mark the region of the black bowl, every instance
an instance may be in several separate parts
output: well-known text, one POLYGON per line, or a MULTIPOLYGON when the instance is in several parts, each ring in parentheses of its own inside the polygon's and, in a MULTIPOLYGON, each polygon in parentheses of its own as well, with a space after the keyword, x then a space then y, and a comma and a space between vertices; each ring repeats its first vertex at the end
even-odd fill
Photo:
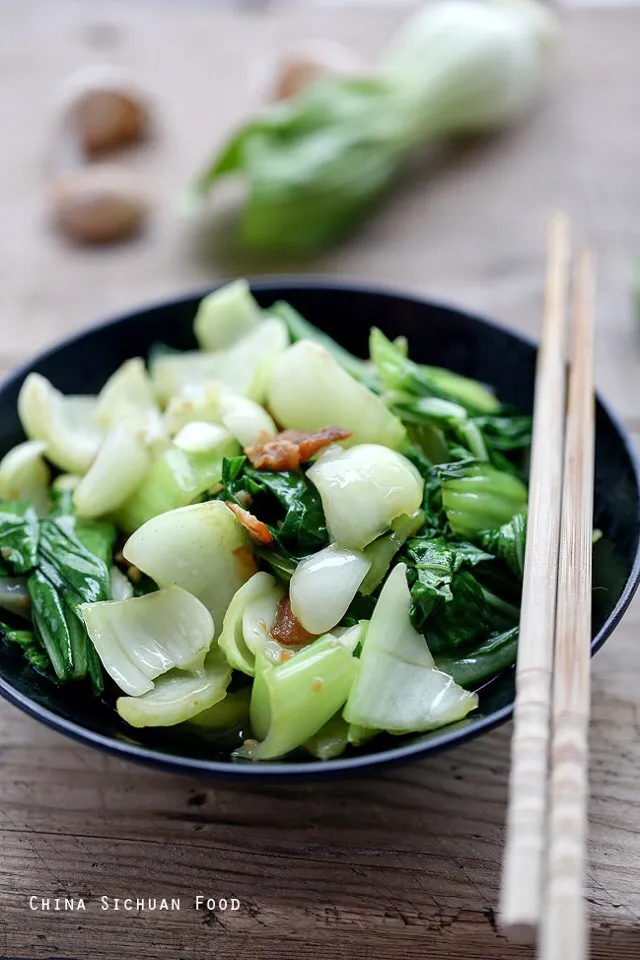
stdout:
MULTIPOLYGON (((169 731, 136 730, 124 724, 111 706, 92 700, 67 687, 57 688, 30 670, 18 654, 0 649, 0 692, 11 702, 59 731, 117 755, 179 771, 236 779, 286 779, 344 775, 397 762, 413 760, 471 738, 509 718, 515 697, 513 670, 499 677, 481 689, 479 711, 464 722, 424 735, 400 738, 380 737, 367 747, 330 762, 292 760, 260 764, 235 763, 169 731)), ((312 322, 328 332, 353 352, 366 356, 368 329, 375 324, 391 337, 406 335, 415 360, 443 366, 492 385, 502 400, 531 412, 536 352, 534 344, 494 324, 457 310, 407 295, 320 280, 298 279, 253 283, 252 290, 263 307, 284 298, 312 322)), ((195 347, 191 324, 201 294, 143 309, 85 332, 54 348, 11 376, 0 389, 0 455, 24 437, 16 412, 17 395, 27 372, 38 371, 65 393, 95 393, 118 366, 130 356, 145 356, 154 341, 182 349, 195 347)), ((640 580, 640 466, 625 430, 598 399, 596 418, 595 524, 605 535, 594 551, 593 651, 599 648, 619 622, 640 580)))

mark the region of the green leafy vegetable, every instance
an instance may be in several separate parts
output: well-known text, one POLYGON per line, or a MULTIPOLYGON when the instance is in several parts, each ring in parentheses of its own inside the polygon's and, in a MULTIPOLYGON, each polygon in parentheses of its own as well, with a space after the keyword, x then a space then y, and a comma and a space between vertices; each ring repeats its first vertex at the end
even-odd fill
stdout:
POLYGON ((443 505, 453 532, 459 536, 472 538, 482 532, 508 523, 515 515, 526 510, 527 498, 527 488, 520 479, 485 463, 480 464, 471 460, 464 460, 446 465, 441 465, 437 469, 442 481, 442 497, 443 505))
POLYGON ((519 628, 515 626, 505 632, 492 636, 472 649, 468 650, 458 659, 450 655, 436 657, 436 663, 439 669, 448 674, 461 686, 473 690, 480 684, 512 666, 516 662, 519 628))
POLYGON ((39 535, 39 524, 37 515, 31 503, 13 501, 9 502, 0 502, 0 567, 17 574, 25 573, 34 567, 37 561, 37 555, 39 535))
POLYGON ((412 397, 432 397, 458 404, 471 415, 492 414, 498 413, 501 408, 500 402, 489 389, 476 381, 462 376, 447 369, 417 364, 409 359, 397 345, 393 343, 378 329, 374 328, 371 332, 369 344, 371 358, 377 370, 384 390, 408 395, 412 397))
POLYGON ((518 514, 507 523, 496 529, 486 531, 480 538, 480 542, 485 550, 502 560, 511 571, 518 579, 522 581, 524 565, 527 523, 525 514, 518 514))
MULTIPOLYGON (((407 581, 411 595, 410 615, 413 626, 420 632, 424 632, 427 627, 427 622, 435 611, 440 611, 443 605, 451 603, 455 597, 452 588, 453 579, 464 569, 491 559, 491 555, 468 543, 449 542, 442 538, 417 537, 408 541, 402 553, 402 559, 407 565, 407 581)), ((467 595, 470 590, 468 581, 464 580, 460 584, 467 595)), ((460 612, 460 604, 456 604, 455 611, 460 612)))
POLYGON ((329 540, 320 495, 302 470, 278 471, 257 470, 251 465, 245 456, 223 460, 222 471, 222 489, 215 495, 217 499, 230 500, 243 505, 237 495, 248 494, 252 497, 251 511, 261 520, 267 524, 277 541, 289 556, 300 558, 325 546, 329 540))
POLYGON ((89 652, 86 632, 78 610, 80 603, 108 599, 111 587, 109 568, 116 533, 112 526, 98 521, 80 522, 74 515, 61 513, 61 502, 49 516, 39 519, 31 505, 18 503, 2 504, 0 508, 0 549, 4 562, 15 573, 29 573, 27 584, 32 603, 32 615, 36 640, 47 653, 57 677, 62 680, 85 678, 89 667, 94 689, 102 689, 101 673, 96 660, 89 652))
POLYGON ((51 668, 51 660, 37 635, 34 631, 13 629, 5 624, 0 623, 0 639, 11 645, 17 646, 22 652, 25 658, 32 667, 40 673, 50 678, 52 677, 51 668))

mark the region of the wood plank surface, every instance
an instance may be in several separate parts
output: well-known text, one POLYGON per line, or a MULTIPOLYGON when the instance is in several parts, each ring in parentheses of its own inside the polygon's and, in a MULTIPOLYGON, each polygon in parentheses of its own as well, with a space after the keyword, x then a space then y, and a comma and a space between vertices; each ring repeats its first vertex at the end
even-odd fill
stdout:
MULTIPOLYGON (((0 956, 7 958, 176 958, 307 959, 320 954, 339 960, 452 957, 467 960, 527 958, 531 951, 506 944, 495 923, 506 792, 509 727, 447 754, 379 776, 329 784, 250 788, 206 783, 134 767, 73 743, 0 703, 0 956), (180 897, 180 912, 102 911, 100 897, 180 897), (30 911, 29 897, 86 897, 85 912, 30 911), (240 909, 223 912, 194 909, 195 896, 238 898, 240 909)), ((45 345, 102 317, 239 272, 292 268, 222 256, 215 236, 180 221, 175 206, 180 189, 214 146, 261 97, 277 49, 305 36, 332 35, 374 56, 400 17, 391 10, 286 7, 240 14, 175 3, 0 0, 3 28, 0 38, 0 127, 4 132, 0 163, 0 371, 6 371, 45 345), (155 100, 157 121, 154 145, 129 156, 154 200, 154 216, 145 240, 104 251, 72 249, 55 237, 46 222, 51 91, 76 67, 97 61, 129 66, 155 100)), ((358 235, 314 263, 292 267, 392 284, 465 305, 536 335, 545 224, 549 209, 562 204, 584 228, 601 264, 597 372, 602 391, 640 438, 640 342, 633 315, 632 288, 640 252, 640 59, 640 10, 593 10, 567 12, 562 55, 544 107, 516 130, 445 156, 435 153, 358 235)), ((593 958, 640 958, 640 814, 637 797, 640 756, 640 607, 636 604, 594 663, 591 830, 588 887, 593 927, 593 958)))

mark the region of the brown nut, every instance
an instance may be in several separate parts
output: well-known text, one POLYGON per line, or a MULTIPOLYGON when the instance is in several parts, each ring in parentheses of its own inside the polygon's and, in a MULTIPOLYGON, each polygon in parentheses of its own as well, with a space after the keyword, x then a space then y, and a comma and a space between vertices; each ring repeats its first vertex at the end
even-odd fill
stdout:
POLYGON ((89 156, 109 151, 142 139, 148 123, 148 111, 146 105, 134 96, 122 90, 110 89, 94 89, 82 94, 72 108, 73 121, 82 147, 89 156))
POLYGON ((144 137, 149 127, 150 113, 146 99, 138 90, 134 81, 127 72, 119 68, 94 66, 86 68, 66 80, 56 94, 56 114, 61 118, 63 136, 74 141, 84 156, 93 157, 137 141, 144 137))
POLYGON ((82 244, 97 244, 113 242, 130 237, 140 230, 147 213, 147 203, 125 172, 115 167, 90 166, 75 171, 57 181, 54 187, 52 212, 54 221, 59 230, 75 242, 82 244))
POLYGON ((354 51, 343 45, 326 40, 312 40, 301 44, 295 52, 289 52, 281 57, 278 67, 273 98, 277 100, 294 96, 317 80, 333 76, 352 76, 364 73, 363 64, 354 51))

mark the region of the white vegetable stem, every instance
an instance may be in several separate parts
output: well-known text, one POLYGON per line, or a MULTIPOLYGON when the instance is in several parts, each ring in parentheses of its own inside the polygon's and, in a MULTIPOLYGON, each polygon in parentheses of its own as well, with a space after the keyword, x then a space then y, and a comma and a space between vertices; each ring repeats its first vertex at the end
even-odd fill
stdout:
POLYGON ((166 512, 148 521, 129 538, 123 550, 126 559, 151 577, 160 585, 176 584, 189 591, 203 602, 213 616, 218 630, 222 628, 224 615, 235 593, 255 572, 255 562, 249 548, 248 537, 230 510, 220 501, 210 501, 166 512))
POLYGON ((223 700, 231 677, 231 669, 218 649, 214 648, 207 656, 202 670, 192 675, 176 669, 157 679, 153 690, 139 697, 120 697, 116 703, 117 712, 126 722, 135 727, 158 726, 172 726, 188 720, 223 700))
POLYGON ((497 0, 488 3, 471 0, 446 1, 426 7, 408 22, 380 64, 382 75, 398 90, 400 106, 406 110, 407 144, 419 143, 426 137, 468 133, 502 125, 522 114, 536 97, 545 78, 546 62, 555 31, 553 14, 532 0, 497 0))
POLYGON ((343 369, 325 348, 308 340, 301 340, 285 351, 274 364, 267 388, 267 405, 276 419, 285 427, 312 432, 330 425, 350 430, 353 436, 345 445, 366 442, 378 443, 397 448, 406 433, 402 424, 387 408, 380 399, 343 369))
POLYGON ((406 565, 398 564, 392 571, 383 587, 367 632, 360 658, 360 670, 352 687, 343 715, 349 723, 368 728, 384 730, 397 734, 433 729, 463 718, 477 705, 477 697, 458 686, 451 677, 436 669, 426 641, 412 626, 409 615, 410 596, 406 580, 406 565))
POLYGON ((294 572, 290 584, 290 599, 292 611, 305 629, 312 634, 319 635, 327 632, 342 619, 371 565, 371 561, 360 552, 340 548, 333 543, 301 561, 294 572))
POLYGON ((341 546, 360 550, 387 530, 394 519, 403 514, 413 514, 421 505, 424 487, 424 481, 415 467, 404 457, 395 451, 376 444, 362 444, 336 454, 332 448, 306 472, 320 493, 328 529, 333 539, 341 546))
POLYGON ((30 373, 22 386, 18 399, 18 412, 24 431, 29 439, 43 441, 47 446, 47 459, 64 471, 82 474, 88 469, 99 448, 102 438, 102 431, 96 420, 97 402, 96 397, 84 396, 64 396, 44 377, 36 373, 30 373))
POLYGON ((149 464, 149 456, 144 443, 144 427, 137 417, 130 416, 122 420, 113 427, 108 434, 89 470, 80 481, 74 491, 74 504, 79 515, 87 517, 99 517, 116 509, 135 491, 142 479, 149 464))
POLYGON ((42 456, 46 449, 46 445, 43 441, 34 440, 20 443, 9 451, 0 462, 0 499, 13 500, 24 500, 32 502, 38 513, 43 514, 47 513, 49 508, 49 493, 50 471, 42 456))
POLYGON ((269 636, 269 632, 274 623, 279 603, 284 595, 284 591, 270 574, 262 571, 256 573, 236 592, 225 613, 221 632, 218 641, 218 645, 233 668, 251 676, 255 674, 255 658, 258 651, 265 653, 270 661, 279 662, 284 648, 269 636))
POLYGON ((105 669, 125 693, 136 697, 154 688, 153 680, 170 669, 178 667, 184 670, 200 670, 215 633, 213 619, 204 605, 185 590, 172 586, 138 598, 82 604, 80 609, 90 637, 105 669))
POLYGON ((239 279, 209 294, 200 302, 194 321, 194 332, 202 350, 207 351, 214 351, 226 348, 262 323, 263 313, 251 293, 247 279, 239 279))
POLYGON ((285 324, 280 320, 274 318, 265 320, 232 345, 213 352, 190 351, 162 356, 151 362, 151 375, 158 399, 165 403, 172 397, 182 392, 185 387, 203 386, 209 382, 219 382, 239 394, 249 396, 260 402, 264 397, 266 379, 277 356, 285 350, 289 343, 289 337, 285 324))

